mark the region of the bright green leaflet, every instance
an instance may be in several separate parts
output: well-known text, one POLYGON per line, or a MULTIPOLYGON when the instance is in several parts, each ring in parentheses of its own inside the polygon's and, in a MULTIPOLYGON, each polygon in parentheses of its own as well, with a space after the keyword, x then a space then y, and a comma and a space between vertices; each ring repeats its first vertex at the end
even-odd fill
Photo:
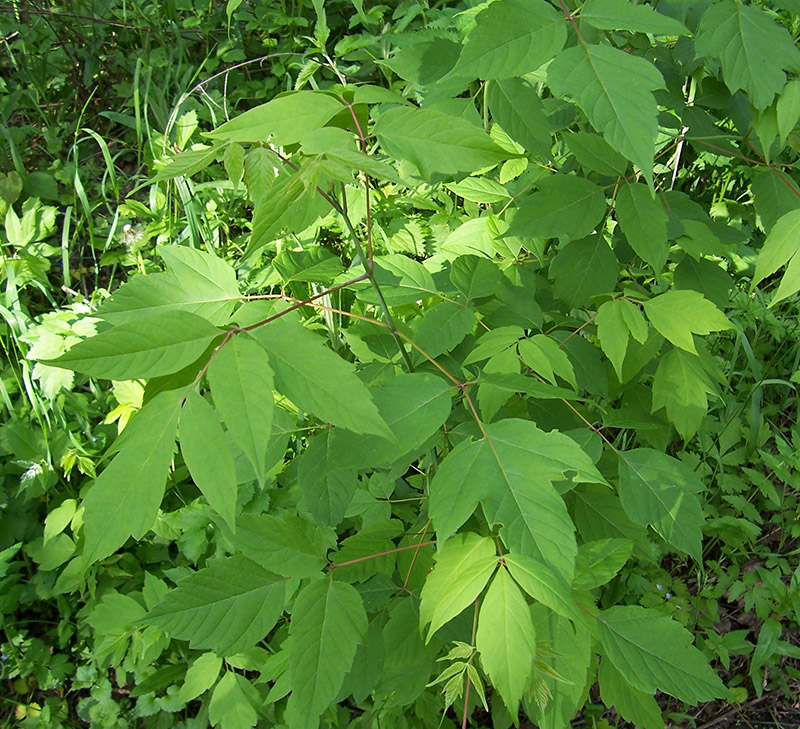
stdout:
POLYGON ((550 266, 550 274, 554 280, 554 288, 556 295, 572 307, 589 305, 592 296, 613 291, 618 277, 619 265, 612 249, 601 235, 593 235, 582 240, 574 241, 559 249, 550 266))
POLYGON ((617 606, 601 612, 598 618, 600 638, 605 655, 633 687, 651 695, 658 689, 692 705, 726 695, 726 690, 699 650, 692 646, 692 636, 685 628, 659 611, 635 606, 617 606))
POLYGON ((541 99, 532 86, 520 79, 512 78, 491 83, 488 88, 487 101, 493 118, 513 140, 519 143, 530 153, 544 159, 549 158, 552 144, 551 132, 541 99))
POLYGON ((244 452, 254 469, 258 479, 262 484, 265 474, 267 445, 272 428, 274 400, 273 395, 273 376, 268 356, 262 347, 247 334, 241 334, 232 337, 211 361, 208 370, 208 377, 215 406, 221 415, 231 437, 244 452))
POLYGON ((481 662, 512 716, 517 716, 519 703, 529 684, 536 652, 535 634, 529 607, 522 593, 506 569, 501 567, 496 573, 484 597, 481 605, 476 636, 476 645, 481 657, 481 662))
POLYGON ((797 252, 800 247, 798 243, 800 232, 800 210, 793 210, 781 216, 775 223, 765 241, 756 261, 756 268, 752 283, 753 287, 788 263, 788 268, 777 291, 774 295, 770 305, 773 306, 781 300, 800 290, 800 278, 797 265, 795 261, 797 252))
POLYGON ((429 624, 426 643, 440 627, 455 617, 479 596, 498 564, 494 542, 490 539, 468 532, 457 535, 443 544, 439 550, 435 567, 427 577, 421 594, 420 615, 420 625, 424 626, 429 624))
POLYGON ((654 198, 646 186, 638 184, 625 184, 618 190, 615 202, 615 209, 618 220, 627 240, 635 252, 658 273, 665 265, 669 248, 667 241, 667 213, 659 196, 654 198))
POLYGON ((289 672, 292 690, 286 710, 292 727, 317 727, 319 716, 336 697, 353 662, 357 646, 365 640, 367 632, 367 619, 361 596, 351 585, 331 579, 320 579, 303 588, 295 599, 289 633, 289 672))
POLYGON ((634 546, 633 539, 607 538, 586 542, 580 546, 576 563, 576 574, 573 583, 573 587, 578 590, 590 590, 604 584, 614 577, 622 568, 631 556, 634 546))
POLYGON ((199 696, 214 685, 217 680, 222 663, 222 659, 210 651, 196 658, 188 670, 179 695, 182 700, 187 702, 199 696))
POLYGON ((258 714, 256 707, 261 703, 258 693, 246 677, 228 670, 217 685, 211 697, 208 710, 209 720, 213 726, 223 729, 249 729, 257 724, 258 714))
POLYGON ((419 321, 414 332, 413 341, 418 346, 429 356, 434 358, 450 351, 464 339, 473 329, 476 323, 475 314, 469 309, 449 301, 442 301, 426 311, 419 321))
POLYGON ((553 92, 559 96, 572 98, 582 109, 595 129, 603 135, 609 144, 639 167, 652 188, 654 147, 657 131, 657 107, 652 92, 664 87, 664 81, 659 71, 648 61, 607 45, 580 45, 562 51, 548 67, 547 80, 553 92))
POLYGON ((192 391, 187 396, 181 414, 179 425, 179 437, 182 454, 194 482, 209 504, 225 521, 234 530, 237 492, 236 472, 233 457, 227 439, 214 410, 203 397, 192 391), (214 444, 213 449, 208 446, 214 444))
POLYGON ((449 76, 469 78, 500 79, 523 75, 538 68, 562 49, 566 40, 566 28, 562 17, 554 8, 541 0, 498 0, 480 13, 476 18, 476 25, 469 34, 454 68, 450 72, 449 76))
POLYGON ((703 484, 692 470, 676 459, 652 449, 640 448, 629 451, 619 452, 619 468, 620 474, 619 491, 622 504, 629 517, 639 524, 652 526, 666 541, 680 551, 688 554, 698 561, 702 559, 701 548, 703 514, 698 495, 703 489, 703 484))
MULTIPOLYGON (((368 391, 355 374, 352 366, 325 346, 320 337, 303 327, 296 315, 289 313, 253 330, 251 335, 268 352, 279 390, 299 406, 324 420, 356 432, 390 436, 390 432, 378 413, 368 391)), ((279 311, 267 305, 252 303, 239 310, 235 316, 243 324, 251 324, 276 315, 279 311)))
POLYGON ((622 366, 628 346, 629 330, 622 313, 623 306, 626 302, 619 300, 604 302, 598 309, 595 319, 597 330, 598 339, 604 352, 612 364, 619 380, 623 381, 622 366))
POLYGON ((623 718, 645 729, 664 729, 664 722, 660 708, 653 697, 646 693, 633 688, 609 659, 602 659, 598 671, 598 679, 601 696, 606 706, 614 706, 623 718))
POLYGON ((123 544, 130 535, 139 539, 152 527, 162 500, 169 467, 173 454, 181 402, 181 392, 167 391, 153 397, 132 420, 115 445, 120 451, 97 479, 83 500, 86 539, 84 549, 84 559, 89 563, 97 561, 111 554, 123 544))
POLYGON ((587 0, 581 11, 580 18, 594 27, 603 30, 624 30, 635 32, 650 33, 656 35, 689 35, 687 28, 681 23, 665 15, 660 14, 653 8, 647 5, 635 5, 625 0, 587 0))
POLYGON ((556 613, 573 621, 582 620, 582 615, 576 605, 570 586, 565 579, 541 562, 523 554, 512 553, 504 555, 504 560, 511 575, 527 594, 556 613))
POLYGON ((219 330, 203 318, 185 311, 175 310, 141 316, 76 344, 65 354, 54 360, 45 360, 46 364, 70 369, 100 378, 121 380, 158 377, 176 372, 195 361, 206 349, 211 342, 221 334, 219 330))
POLYGON ((169 633, 174 637, 189 641, 192 648, 212 650, 220 656, 234 655, 253 645, 267 634, 275 624, 283 611, 286 580, 267 571, 240 554, 210 561, 207 566, 184 579, 151 610, 143 621, 169 633))
POLYGON ((496 145, 494 141, 480 129, 463 119, 433 110, 401 107, 395 107, 380 113, 373 130, 386 154, 412 162, 426 180, 441 179, 462 176, 477 168, 495 165, 513 156, 496 145))
POLYGON ((216 138, 245 143, 269 141, 278 146, 296 143, 309 131, 321 127, 344 108, 334 96, 308 91, 300 91, 280 97, 247 111, 219 127, 211 135, 216 138))
POLYGON ((786 79, 783 69, 797 70, 800 60, 800 52, 786 29, 780 26, 762 9, 744 4, 737 0, 725 0, 710 7, 704 12, 697 35, 695 48, 697 57, 721 58, 724 81, 732 93, 744 88, 756 109, 764 109, 772 103, 774 97, 784 86, 786 79))
POLYGON ((733 328, 732 324, 718 308, 696 291, 684 290, 671 290, 643 303, 645 313, 655 329, 674 345, 694 354, 696 351, 692 335, 696 334, 705 335, 711 332, 733 328))

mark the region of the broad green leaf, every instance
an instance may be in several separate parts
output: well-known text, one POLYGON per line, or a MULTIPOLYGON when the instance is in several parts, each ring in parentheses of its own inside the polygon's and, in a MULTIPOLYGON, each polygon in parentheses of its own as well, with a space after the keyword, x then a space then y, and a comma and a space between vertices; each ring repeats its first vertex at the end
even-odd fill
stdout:
POLYGON ((676 36, 689 35, 687 28, 681 23, 665 15, 660 14, 652 7, 648 5, 636 5, 626 0, 588 0, 582 8, 580 16, 581 20, 601 30, 624 30, 635 32, 649 33, 655 35, 671 35, 676 36))
POLYGON ((595 319, 597 330, 598 339, 602 349, 612 364, 619 380, 622 381, 622 366, 627 349, 629 337, 629 330, 622 313, 624 304, 632 305, 622 300, 604 302, 598 309, 595 319))
POLYGON ((420 614, 420 625, 423 627, 429 624, 426 643, 440 627, 454 618, 476 599, 482 591, 498 565, 495 545, 492 539, 471 533, 458 534, 443 544, 438 551, 435 567, 427 577, 421 593, 420 614))
POLYGON ((786 139, 796 126, 800 118, 800 81, 793 79, 786 84, 786 85, 781 93, 776 105, 777 124, 782 146, 785 144, 786 139))
POLYGON ((763 110, 771 104, 775 95, 783 89, 786 79, 783 69, 797 71, 800 66, 800 53, 789 33, 772 19, 766 11, 754 6, 746 5, 738 0, 725 0, 707 8, 702 17, 695 42, 696 57, 721 59, 723 77, 728 88, 732 94, 741 89, 746 91, 751 102, 757 109, 763 110))
POLYGON ((703 516, 702 507, 698 496, 704 489, 699 477, 686 465, 672 457, 651 449, 639 448, 632 451, 619 451, 619 493, 622 504, 629 517, 639 524, 652 526, 667 542, 681 552, 688 554, 699 562, 702 555, 701 547, 703 516))
POLYGON ((603 658, 598 671, 598 678, 601 697, 607 707, 615 707, 618 713, 626 720, 643 729, 664 729, 665 723, 660 709, 653 696, 634 688, 616 668, 610 660, 603 658))
POLYGON ((43 544, 46 545, 48 541, 64 531, 75 515, 77 508, 77 503, 75 499, 70 498, 64 500, 60 505, 48 513, 44 525, 43 544))
POLYGON ((577 389, 577 385, 573 367, 566 353, 555 340, 543 334, 538 334, 522 340, 518 344, 519 353, 526 365, 552 384, 556 384, 555 375, 557 375, 577 389))
POLYGON ((576 573, 572 586, 577 590, 591 590, 606 583, 614 577, 630 558, 634 545, 633 539, 608 538, 586 542, 579 547, 576 565, 576 573))
MULTIPOLYGON (((380 416, 367 388, 355 374, 353 366, 329 349, 321 338, 304 327, 293 311, 250 331, 251 335, 268 353, 278 389, 300 407, 323 420, 359 433, 369 433, 391 437, 391 433, 380 416)), ((236 318, 243 325, 252 325, 279 314, 278 308, 255 301, 237 311, 236 318)))
POLYGON ((404 531, 403 523, 395 519, 386 519, 365 526, 359 531, 343 540, 338 551, 332 556, 331 563, 337 566, 336 578, 352 583, 363 583, 373 576, 381 574, 391 576, 396 567, 396 558, 394 554, 382 554, 394 549, 396 545, 392 540, 402 535, 404 531), (363 560, 352 564, 346 564, 356 560, 363 560))
POLYGON ((268 356, 262 347, 247 334, 243 333, 232 336, 211 361, 208 370, 208 378, 214 403, 235 443, 241 448, 254 468, 258 480, 262 483, 265 475, 267 447, 272 428, 274 400, 273 395, 273 376, 268 356))
POLYGON ((289 631, 289 677, 292 690, 286 711, 291 727, 316 727, 321 713, 336 699, 345 677, 352 665, 357 646, 365 640, 368 627, 366 614, 361 597, 352 585, 331 579, 322 579, 305 586, 295 599, 289 631))
POLYGON ((183 579, 142 621, 165 631, 175 638, 189 641, 192 648, 212 650, 222 656, 236 654, 256 644, 272 629, 283 611, 286 580, 267 571, 252 561, 240 555, 208 561, 207 566, 183 579))
POLYGON ((733 279, 728 273, 725 268, 715 261, 704 258, 696 259, 687 254, 673 271, 673 286, 677 289, 688 289, 700 292, 707 299, 713 303, 722 310, 728 305, 733 284, 733 279))
POLYGON ((179 438, 182 453, 192 479, 209 504, 225 521, 234 530, 237 492, 236 470, 230 447, 214 410, 203 397, 195 392, 189 392, 181 413, 179 425, 179 438))
POLYGON ((521 202, 517 213, 510 225, 508 235, 526 237, 554 238, 563 236, 572 239, 581 238, 590 234, 600 222, 606 210, 606 201, 603 188, 582 177, 571 175, 558 174, 541 180, 538 184, 538 191, 524 198, 521 202))
POLYGON ((612 177, 617 177, 625 172, 629 163, 626 158, 617 152, 601 137, 595 134, 587 132, 567 133, 563 137, 567 146, 580 164, 585 169, 612 177))
POLYGON ((545 433, 529 421, 509 419, 485 427, 486 437, 474 443, 462 443, 445 458, 433 479, 430 489, 429 511, 439 538, 444 538, 461 526, 480 501, 489 522, 503 525, 501 535, 510 550, 538 557, 567 578, 572 579, 576 549, 573 524, 562 498, 551 483, 564 480, 566 473, 573 472, 575 481, 603 483, 602 479, 589 458, 572 439, 558 432, 545 433))
POLYGON ((707 395, 716 395, 717 391, 699 357, 679 349, 674 349, 661 357, 653 381, 652 388, 653 394, 652 413, 665 406, 667 416, 684 439, 688 440, 697 432, 707 411, 708 405, 707 395))
POLYGON ((800 290, 800 267, 797 254, 800 247, 800 209, 790 211, 779 218, 767 237, 756 261, 756 268, 752 284, 754 286, 788 263, 788 267, 772 300, 770 306, 800 290))
POLYGON ((279 146, 297 143, 307 133, 322 126, 345 108, 341 103, 332 96, 321 92, 309 91, 298 91, 277 98, 247 111, 222 125, 209 134, 213 137, 243 143, 268 141, 274 145, 279 146))
POLYGON ((475 20, 476 24, 467 37, 456 65, 450 72, 449 76, 486 79, 500 79, 523 75, 535 70, 555 56, 563 47, 566 40, 566 28, 563 17, 551 6, 541 0, 497 0, 480 13, 475 20))
POLYGON ((751 184, 751 190, 755 209, 761 220, 761 225, 767 234, 771 234, 771 229, 782 216, 800 207, 800 199, 793 188, 795 183, 791 180, 793 187, 786 184, 786 174, 766 167, 764 170, 754 175, 751 184))
POLYGON ((696 355, 696 350, 692 334, 706 335, 713 331, 717 331, 733 328, 732 324, 718 308, 696 291, 680 290, 673 290, 657 296, 643 303, 645 313, 655 329, 674 345, 696 355))
POLYGON ((335 545, 335 538, 332 531, 315 525, 286 511, 280 516, 264 514, 243 514, 237 520, 237 527, 234 539, 234 546, 248 558, 270 571, 285 577, 302 578, 318 574, 326 565, 326 552, 335 545))
POLYGON ((571 242, 560 248, 550 265, 550 274, 554 281, 555 294, 573 308, 590 304, 592 296, 612 292, 616 285, 620 266, 611 248, 601 235, 594 235, 583 239, 571 242))
POLYGON ((183 685, 180 690, 179 695, 180 700, 187 703, 196 698, 213 686, 217 679, 222 665, 222 659, 210 651, 195 659, 187 671, 183 685))
POLYGON ((492 117, 512 139, 522 145, 527 151, 536 156, 545 159, 549 159, 552 144, 551 131, 541 99, 532 86, 520 78, 510 78, 505 80, 489 83, 487 101, 492 117))
POLYGON ((473 329, 476 323, 476 318, 472 310, 450 301, 442 301, 425 311, 416 326, 413 337, 414 343, 429 356, 435 358, 454 349, 473 329))
POLYGON ((162 160, 157 160, 154 165, 156 173, 150 180, 156 182, 173 179, 177 177, 189 177, 203 170, 215 161, 221 150, 220 144, 215 144, 209 147, 204 146, 200 148, 182 152, 162 160))
POLYGON ((351 462, 349 453, 338 448, 329 429, 310 438, 298 461, 298 485, 305 507, 316 522, 321 525, 336 526, 343 520, 358 483, 356 468, 358 464, 351 462))
POLYGON ((221 729, 249 729, 257 724, 258 718, 257 707, 261 702, 259 694, 247 678, 232 671, 227 671, 214 690, 208 708, 208 718, 212 725, 221 729))
POLYGON ((508 553, 503 558, 511 575, 527 594, 556 613, 574 621, 583 619, 572 595, 572 591, 565 579, 541 562, 523 554, 508 553))
MULTIPOLYGON (((437 293, 437 288, 431 275, 423 265, 409 256, 397 254, 374 257, 374 276, 381 289, 386 303, 393 306, 411 303, 437 293)), ((374 304, 379 303, 372 285, 365 285, 358 290, 358 296, 361 300, 374 304)))
POLYGON ((693 646, 691 633, 660 611, 634 606, 617 606, 601 612, 598 618, 600 638, 604 654, 635 689, 651 695, 658 689, 692 705, 728 695, 726 689, 701 652, 693 646))
POLYGON ((111 554, 124 543, 129 536, 139 539, 152 527, 163 497, 168 471, 173 454, 181 404, 181 392, 165 391, 155 396, 131 420, 114 446, 119 452, 94 483, 83 500, 85 537, 84 558, 89 563, 95 562, 111 554))
POLYGON ((165 261, 168 273, 177 277, 181 283, 189 289, 197 290, 211 296, 234 298, 239 296, 238 286, 235 272, 229 263, 211 253, 179 245, 165 245, 157 247, 158 253, 165 261))
POLYGON ((252 201, 257 205, 265 199, 270 192, 278 174, 278 167, 280 161, 275 152, 266 147, 260 146, 255 146, 248 151, 245 157, 244 176, 244 181, 252 201))
POLYGON ((471 351, 468 356, 464 359, 463 364, 466 365, 485 360, 513 347, 524 335, 524 330, 518 326, 508 326, 506 327, 499 327, 484 333, 478 340, 477 344, 471 351))
POLYGON ((133 277, 116 290, 112 296, 101 304, 96 315, 115 325, 139 320, 142 316, 167 311, 182 310, 209 320, 212 324, 221 325, 226 321, 239 297, 238 292, 233 294, 190 287, 176 275, 164 273, 133 277))
POLYGON ((637 545, 646 547, 649 543, 646 529, 629 518, 618 496, 607 488, 591 485, 577 487, 573 492, 575 521, 580 537, 587 542, 609 538, 633 539, 637 545))
POLYGON ((215 326, 198 316, 185 311, 175 310, 145 315, 79 342, 58 359, 44 360, 46 364, 71 370, 102 378, 119 380, 146 379, 173 373, 194 362, 221 333, 215 326))
POLYGON ((615 204, 617 218, 629 244, 641 259, 652 266, 656 273, 660 273, 666 261, 669 248, 667 241, 667 223, 668 215, 660 198, 651 196, 650 190, 646 186, 639 184, 624 184, 618 191, 615 204))
POLYGON ((459 292, 469 301, 476 298, 482 298, 493 294, 503 285, 503 277, 501 271, 494 263, 473 255, 464 255, 456 258, 451 265, 450 280, 459 292))
POLYGON ((324 248, 317 246, 306 250, 296 251, 284 249, 273 259, 272 264, 281 277, 285 285, 293 281, 314 282, 330 285, 337 276, 344 272, 344 268, 340 258, 324 248))
POLYGON ((444 184, 446 188, 460 197, 473 202, 488 204, 507 201, 511 199, 511 195, 507 191, 501 184, 487 178, 481 177, 468 177, 460 182, 444 184))
POLYGON ((417 167, 424 178, 430 180, 447 178, 466 174, 481 168, 495 165, 513 156, 496 145, 487 134, 464 119, 428 109, 394 107, 381 113, 376 122, 373 130, 384 150, 391 156, 409 161, 417 167))
POLYGON ((606 45, 581 45, 560 52, 548 68, 547 80, 555 95, 573 99, 584 112, 595 129, 604 136, 609 144, 639 167, 652 187, 654 147, 657 133, 657 107, 652 91, 664 88, 664 80, 655 66, 645 59, 606 45))
POLYGON ((517 716, 519 703, 529 684, 536 652, 535 634, 529 607, 522 593, 506 570, 501 567, 495 574, 481 604, 476 635, 476 646, 481 658, 482 665, 512 716, 517 716))

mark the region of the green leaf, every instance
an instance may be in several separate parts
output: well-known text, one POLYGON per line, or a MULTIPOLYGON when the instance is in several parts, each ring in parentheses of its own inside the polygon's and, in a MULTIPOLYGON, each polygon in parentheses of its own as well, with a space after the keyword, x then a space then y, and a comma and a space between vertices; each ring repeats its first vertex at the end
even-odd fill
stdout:
POLYGON ((502 185, 492 180, 482 177, 469 177, 457 183, 449 183, 445 184, 446 188, 460 197, 473 202, 488 204, 507 201, 511 199, 511 195, 507 191, 502 185))
POLYGON ((189 289, 198 291, 209 297, 234 299, 239 297, 238 285, 235 272, 229 263, 211 253, 180 245, 158 246, 158 253, 165 261, 168 273, 177 277, 181 283, 189 289))
POLYGON ((693 646, 691 633, 660 611, 634 606, 617 606, 601 612, 598 618, 600 638, 605 655, 634 688, 651 695, 660 690, 692 705, 728 695, 727 691, 702 654, 693 646))
POLYGON ((654 147, 657 134, 657 106, 652 91, 664 88, 664 81, 659 71, 649 61, 609 46, 579 45, 561 52, 548 67, 547 80, 555 95, 573 99, 584 112, 592 125, 612 147, 639 167, 652 187, 654 147))
POLYGON ((448 536, 464 522, 480 502, 490 523, 502 524, 501 534, 506 545, 513 551, 537 556, 571 580, 577 551, 573 524, 562 498, 551 483, 563 480, 568 472, 575 473, 575 481, 604 482, 589 458, 572 439, 558 432, 544 433, 529 421, 509 419, 485 427, 486 437, 474 443, 462 443, 443 460, 430 486, 429 513, 440 539, 448 536))
POLYGON ((611 248, 601 235, 594 235, 587 238, 571 242, 559 249, 550 266, 550 274, 554 281, 554 289, 557 296, 563 300, 571 307, 585 306, 591 303, 591 297, 597 295, 613 291, 618 277, 619 265, 611 248))
POLYGON ((586 22, 596 28, 603 30, 623 30, 660 35, 669 35, 678 36, 690 34, 686 27, 681 23, 674 19, 661 14, 649 5, 636 5, 624 0, 588 0, 583 7, 580 14, 581 21, 586 22))
POLYGON ((317 246, 306 250, 296 251, 284 249, 273 259, 272 264, 281 277, 285 285, 293 281, 306 282, 316 282, 330 285, 337 276, 344 272, 344 268, 340 258, 324 248, 317 246))
POLYGON ((295 600, 289 631, 289 677, 292 690, 286 711, 291 727, 316 727, 321 713, 336 699, 345 677, 352 665, 357 646, 365 640, 368 626, 362 598, 352 585, 331 579, 321 579, 313 582, 302 589, 295 600))
POLYGON ((326 93, 311 91, 298 91, 281 96, 245 112, 225 123, 210 133, 210 137, 244 143, 269 142, 277 147, 297 143, 308 132, 323 126, 332 118, 345 108, 338 100, 326 93))
POLYGON ((541 99, 532 86, 522 79, 510 78, 488 84, 487 101, 492 117, 512 139, 520 144, 530 153, 543 159, 549 159, 552 144, 551 131, 541 99))
POLYGON ((652 526, 667 542, 681 552, 688 554, 699 562, 703 556, 701 547, 703 516, 702 508, 698 495, 705 489, 699 478, 689 467, 672 457, 651 449, 639 448, 632 451, 619 451, 619 493, 622 504, 629 517, 639 524, 652 526))
POLYGON ((777 124, 781 142, 781 146, 783 146, 787 138, 795 128, 800 118, 800 81, 793 79, 787 83, 778 100, 776 106, 777 124))
POLYGON ((622 366, 627 349, 629 337, 629 330, 622 313, 624 305, 633 306, 629 302, 622 300, 604 302, 598 309, 595 319, 598 337, 601 347, 613 366, 619 380, 622 381, 622 366))
POLYGON ((445 78, 456 77, 488 79, 500 79, 523 75, 535 70, 555 56, 563 47, 566 40, 566 27, 562 16, 549 5, 541 0, 497 0, 475 17, 475 26, 468 35, 456 65, 445 78))
POLYGON ((96 315, 115 325, 139 320, 142 316, 167 311, 182 310, 201 317, 216 325, 221 325, 226 322, 239 296, 237 292, 233 294, 194 287, 174 274, 158 273, 133 278, 116 290, 112 296, 101 304, 97 311, 96 315))
POLYGON ((609 659, 603 659, 600 664, 598 672, 598 678, 601 696, 604 704, 609 708, 613 706, 624 719, 643 729, 664 729, 665 723, 659 706, 651 695, 633 688, 609 659))
POLYGON ((559 376, 577 389, 574 371, 571 363, 566 353, 555 340, 543 334, 538 334, 522 340, 518 344, 519 353, 526 365, 552 384, 556 384, 555 375, 559 376))
POLYGON ((569 585, 562 576, 552 570, 544 564, 524 554, 508 553, 503 558, 511 575, 527 594, 556 613, 574 621, 581 621, 583 617, 572 596, 572 591, 569 585))
POLYGON ((576 563, 576 575, 573 581, 573 587, 577 590, 591 590, 606 583, 614 577, 630 558, 634 545, 634 541, 630 539, 618 538, 607 538, 586 542, 580 546, 576 563))
POLYGON ((211 361, 208 370, 208 378, 214 403, 235 443, 241 448, 254 468, 258 480, 262 484, 265 475, 267 447, 272 428, 274 400, 273 395, 273 375, 268 357, 263 348, 246 333, 232 336, 211 361))
POLYGON ((469 309, 450 301, 443 301, 426 310, 416 326, 412 340, 429 356, 434 358, 451 351, 474 329, 476 322, 475 314, 469 309))
POLYGON ((181 413, 179 425, 179 437, 182 453, 192 479, 209 504, 225 521, 234 530, 237 492, 236 470, 230 447, 214 410, 203 397, 192 391, 187 397, 181 413))
POLYGON ((652 266, 656 273, 660 273, 667 259, 669 248, 667 241, 667 222, 668 216, 661 199, 652 197, 650 191, 646 186, 638 184, 624 184, 618 191, 615 204, 617 218, 629 244, 641 259, 652 266))
POLYGON ((536 653, 535 635, 529 607, 521 591, 514 582, 506 569, 500 568, 496 573, 482 601, 475 640, 484 669, 502 698, 511 715, 517 716, 520 699, 527 691, 533 669, 533 663, 536 653))
POLYGON ((439 628, 454 618, 476 599, 483 589, 498 565, 495 545, 492 539, 471 533, 458 534, 443 544, 438 551, 435 568, 428 574, 422 590, 420 608, 420 625, 424 627, 430 623, 426 643, 439 628))
POLYGON ((788 265, 780 284, 770 303, 770 307, 800 290, 800 257, 795 255, 800 248, 800 209, 790 211, 779 218, 768 235, 758 256, 752 286, 756 285, 764 279, 777 271, 781 266, 788 265))
POLYGON ((275 624, 283 611, 285 591, 285 578, 278 577, 241 555, 211 560, 206 567, 181 580, 147 615, 142 621, 165 631, 175 638, 189 641, 192 648, 212 650, 220 656, 232 655, 247 649, 266 636, 275 624))
POLYGON ((629 163, 627 159, 614 150, 601 136, 587 132, 564 134, 564 141, 569 149, 584 169, 597 172, 611 177, 617 177, 625 172, 629 163))
POLYGON ((209 703, 208 712, 209 720, 214 728, 218 726, 222 729, 249 729, 257 724, 258 714, 256 707, 260 704, 260 697, 257 691, 245 677, 232 671, 227 671, 216 687, 209 703))
POLYGON ((242 552, 246 557, 272 572, 285 577, 301 578, 315 576, 326 566, 326 552, 335 545, 335 537, 331 530, 322 528, 288 512, 285 512, 279 516, 264 514, 243 514, 237 520, 237 527, 233 542, 236 549, 242 552))
POLYGON ((200 317, 182 310, 175 310, 145 315, 117 326, 76 344, 62 356, 53 360, 42 360, 48 365, 69 369, 98 377, 117 380, 146 379, 173 373, 194 362, 221 333, 219 329, 200 317))
MULTIPOLYGON (((411 303, 437 293, 437 288, 431 275, 422 264, 406 255, 397 254, 374 257, 374 273, 376 281, 382 289, 383 296, 387 304, 394 306, 411 303)), ((358 298, 372 304, 378 304, 378 299, 373 287, 367 283, 358 292, 358 298)))
POLYGON ((606 201, 603 188, 582 177, 571 175, 557 174, 542 180, 538 183, 538 191, 524 198, 521 202, 517 213, 512 221, 507 236, 552 238, 562 236, 571 239, 581 238, 590 234, 600 222, 606 210, 606 201))
POLYGON ((653 395, 652 413, 665 406, 667 416, 684 439, 688 440, 697 432, 707 411, 708 405, 707 395, 717 395, 716 389, 704 368, 701 358, 678 349, 673 349, 660 359, 652 384, 653 395))
POLYGON ((707 8, 702 17, 695 42, 696 57, 721 59, 724 81, 732 94, 741 89, 746 91, 752 104, 759 110, 767 108, 772 102, 775 95, 783 89, 786 79, 783 69, 797 71, 800 66, 800 54, 790 34, 772 19, 768 13, 757 7, 745 5, 737 0, 725 0, 707 8))
POLYGON ((677 289, 688 289, 697 291, 719 308, 724 309, 729 303, 731 289, 733 288, 733 279, 718 262, 704 258, 696 259, 687 254, 673 271, 673 286, 677 289))
MULTIPOLYGON (((252 330, 251 335, 268 353, 278 389, 300 407, 323 420, 359 433, 369 433, 391 437, 391 433, 380 416, 367 388, 355 374, 353 366, 326 347, 320 337, 303 327, 295 313, 290 313, 252 330)), ((236 316, 242 325, 252 325, 280 313, 278 309, 260 302, 253 302, 240 309, 236 316)))
POLYGON ((680 290, 673 290, 657 296, 643 303, 645 313, 655 329, 674 345, 696 355, 696 351, 692 334, 706 335, 713 331, 718 331, 733 328, 732 324, 718 308, 696 291, 680 290))
POLYGON ((97 561, 111 554, 124 543, 129 536, 139 539, 152 527, 162 500, 169 467, 173 454, 181 404, 181 392, 165 391, 155 396, 131 420, 114 446, 119 452, 94 483, 83 500, 85 533, 84 559, 89 563, 97 561))
POLYGON ((374 126, 374 132, 384 150, 391 156, 410 161, 418 168, 422 176, 428 180, 437 180, 466 174, 481 168, 495 165, 513 156, 496 145, 489 136, 466 120, 428 109, 393 107, 380 114, 374 126))
POLYGON ((329 430, 312 437, 298 460, 298 485, 305 507, 318 524, 336 526, 343 520, 358 483, 356 465, 349 461, 349 454, 337 447, 337 443, 333 439, 332 434, 329 430))
POLYGON ((180 700, 187 703, 201 695, 212 686, 217 680, 222 663, 222 659, 213 653, 209 652, 197 657, 187 671, 183 685, 180 690, 179 695, 180 700))

